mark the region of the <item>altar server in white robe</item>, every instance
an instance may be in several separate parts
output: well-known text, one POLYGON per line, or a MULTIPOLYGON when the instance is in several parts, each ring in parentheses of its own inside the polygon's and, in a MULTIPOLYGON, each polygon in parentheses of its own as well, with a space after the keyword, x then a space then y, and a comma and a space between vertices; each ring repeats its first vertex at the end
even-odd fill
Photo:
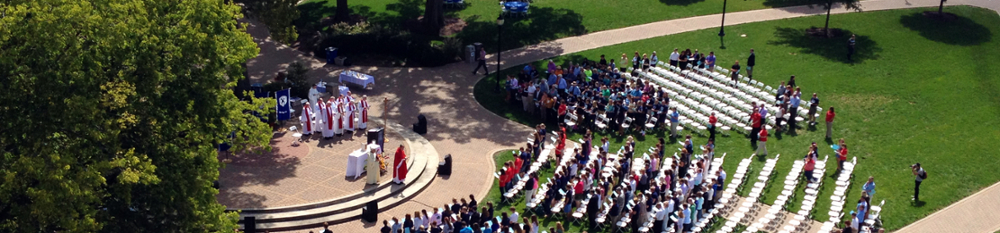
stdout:
POLYGON ((343 119, 343 106, 339 102, 334 100, 335 99, 330 99, 330 105, 332 106, 330 110, 333 116, 332 120, 335 126, 334 133, 339 136, 343 134, 343 130, 344 124, 343 119))
POLYGON ((308 98, 310 105, 310 106, 314 106, 311 112, 315 113, 319 113, 319 105, 316 103, 318 102, 321 95, 317 89, 317 85, 313 85, 310 89, 308 94, 308 98))
POLYGON ((302 127, 303 137, 311 135, 315 130, 314 128, 315 126, 313 122, 313 114, 312 116, 313 111, 308 102, 303 105, 303 110, 300 116, 300 122, 302 127))
POLYGON ((368 118, 368 112, 369 106, 367 102, 367 97, 363 96, 359 102, 358 107, 360 122, 358 125, 360 129, 365 129, 367 128, 368 118))

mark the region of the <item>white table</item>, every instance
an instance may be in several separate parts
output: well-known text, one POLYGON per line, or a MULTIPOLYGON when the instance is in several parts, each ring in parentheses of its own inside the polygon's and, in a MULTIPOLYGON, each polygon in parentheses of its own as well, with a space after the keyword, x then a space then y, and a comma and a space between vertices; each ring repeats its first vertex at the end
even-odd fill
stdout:
POLYGON ((374 77, 370 75, 365 74, 354 71, 342 71, 339 76, 339 81, 342 83, 349 83, 356 84, 364 88, 374 87, 374 77))
POLYGON ((356 179, 363 173, 365 172, 365 167, 366 161, 368 157, 365 150, 354 150, 349 156, 348 161, 348 165, 346 173, 346 176, 352 176, 356 179))

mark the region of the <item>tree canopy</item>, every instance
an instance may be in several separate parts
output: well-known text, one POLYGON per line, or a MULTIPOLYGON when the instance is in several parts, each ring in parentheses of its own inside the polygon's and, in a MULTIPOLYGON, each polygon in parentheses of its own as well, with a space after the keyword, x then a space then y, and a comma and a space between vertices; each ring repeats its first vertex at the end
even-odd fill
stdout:
POLYGON ((241 64, 259 53, 256 44, 236 20, 242 17, 238 6, 223 0, 146 1, 140 0, 10 0, 0 3, 0 120, 0 232, 185 232, 230 231, 236 227, 237 214, 227 212, 216 200, 217 190, 211 186, 219 175, 216 143, 231 142, 234 150, 267 145, 271 129, 251 114, 265 104, 273 104, 273 99, 238 100, 231 89, 243 77, 241 64))

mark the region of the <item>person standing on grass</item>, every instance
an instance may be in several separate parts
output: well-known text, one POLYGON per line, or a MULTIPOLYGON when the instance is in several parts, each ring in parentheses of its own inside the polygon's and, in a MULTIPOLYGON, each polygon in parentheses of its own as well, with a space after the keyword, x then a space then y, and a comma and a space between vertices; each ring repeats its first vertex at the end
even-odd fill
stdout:
POLYGON ((486 54, 485 49, 481 47, 478 54, 477 58, 478 64, 476 68, 474 69, 473 74, 476 75, 481 66, 484 70, 486 75, 488 75, 489 74, 487 65, 486 64, 486 54))
POLYGON ((766 143, 768 135, 768 131, 767 131, 766 127, 762 127, 762 128, 759 134, 759 138, 757 154, 759 156, 763 155, 764 156, 768 155, 767 154, 766 143))
POLYGON ((855 52, 856 38, 856 34, 855 36, 853 33, 848 42, 848 52, 847 56, 849 61, 853 61, 852 58, 852 56, 855 52))
POLYGON ((837 156, 838 165, 837 170, 839 172, 843 169, 843 165, 847 158, 848 150, 846 144, 843 139, 841 139, 839 145, 839 149, 835 151, 835 152, 837 156))
POLYGON ((917 163, 911 166, 911 170, 913 174, 915 177, 915 181, 914 194, 912 200, 916 202, 919 202, 919 188, 923 180, 926 179, 926 173, 919 163, 917 163))
POLYGON ((776 91, 776 97, 775 95, 776 101, 780 101, 781 100, 780 96, 781 98, 787 90, 786 90, 785 86, 786 86, 784 81, 782 81, 778 87, 776 91))
POLYGON ((810 100, 810 104, 808 112, 808 123, 811 125, 815 125, 816 121, 816 112, 820 101, 817 95, 817 93, 813 93, 812 97, 810 100))
POLYGON ((737 59, 732 66, 731 69, 731 78, 733 83, 733 87, 737 87, 736 86, 738 83, 739 74, 741 66, 740 67, 739 62, 737 59))
POLYGON ((788 128, 789 132, 793 132, 797 127, 797 122, 798 110, 801 100, 797 93, 793 93, 789 101, 789 109, 788 109, 790 116, 788 120, 788 128))
POLYGON ((827 127, 826 138, 829 139, 831 138, 832 128, 833 122, 836 114, 835 113, 834 107, 829 107, 829 109, 827 113, 826 114, 826 125, 827 127))
POLYGON ((715 139, 716 131, 717 117, 715 116, 715 112, 712 112, 709 118, 709 125, 708 127, 710 134, 709 140, 713 140, 715 139))
MULTIPOLYGON (((863 184, 862 188, 863 192, 867 194, 868 202, 871 203, 871 199, 873 199, 873 195, 875 194, 875 189, 876 185, 874 181, 874 177, 870 176, 865 184, 863 184)), ((870 205, 868 208, 870 209, 870 205)))
POLYGON ((760 114, 757 108, 756 103, 751 103, 751 106, 754 106, 751 114, 750 119, 752 123, 751 127, 752 127, 750 134, 750 139, 751 145, 756 145, 761 127, 762 127, 760 114))
POLYGON ((750 54, 748 58, 747 57, 747 61, 746 65, 747 65, 746 69, 748 76, 749 79, 752 80, 753 76, 752 74, 753 66, 755 66, 755 54, 753 49, 750 49, 750 54))
POLYGON ((705 58, 706 62, 706 68, 710 70, 715 69, 716 57, 714 54, 714 51, 711 51, 709 55, 705 58))
POLYGON ((804 172, 804 176, 806 179, 808 184, 813 182, 813 172, 815 167, 816 161, 815 157, 811 155, 807 155, 805 159, 805 163, 803 167, 804 172))
POLYGON ((680 56, 676 47, 671 54, 669 56, 669 63, 670 65, 675 67, 678 66, 678 63, 680 56))
POLYGON ((671 110, 670 117, 671 126, 670 127, 670 137, 676 138, 678 137, 677 132, 677 127, 679 123, 679 115, 675 106, 670 109, 671 110))

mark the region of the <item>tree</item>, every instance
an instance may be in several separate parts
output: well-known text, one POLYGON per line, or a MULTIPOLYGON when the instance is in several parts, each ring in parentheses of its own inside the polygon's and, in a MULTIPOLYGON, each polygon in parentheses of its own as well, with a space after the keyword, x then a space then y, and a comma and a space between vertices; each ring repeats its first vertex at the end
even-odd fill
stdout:
POLYGON ((349 20, 349 14, 348 1, 346 0, 337 0, 337 6, 335 16, 335 21, 338 22, 343 22, 349 20))
POLYGON ((231 231, 236 227, 237 213, 228 213, 216 200, 217 190, 211 186, 218 178, 220 165, 214 145, 229 140, 235 150, 266 146, 271 135, 269 127, 250 114, 263 105, 273 105, 274 99, 238 100, 231 89, 243 77, 241 64, 259 53, 256 44, 235 19, 242 17, 238 6, 217 0, 157 1, 127 0, 103 1, 54 0, 11 0, 0 5, 0 120, 0 211, 0 232, 184 232, 231 231))
POLYGON ((860 0, 829 0, 822 5, 827 9, 825 24, 823 31, 827 36, 831 36, 829 29, 829 23, 831 10, 833 6, 837 3, 843 4, 845 8, 849 10, 861 11, 860 0))
POLYGON ((297 40, 298 32, 292 22, 300 17, 300 13, 297 7, 298 0, 238 0, 245 5, 254 17, 258 19, 267 26, 269 32, 273 40, 287 44, 291 44, 297 40))
POLYGON ((425 7, 425 11, 422 22, 424 26, 424 30, 429 34, 436 35, 440 32, 440 30, 444 25, 444 19, 443 4, 442 0, 427 0, 425 7))
POLYGON ((285 77, 291 89, 291 95, 297 97, 304 99, 308 99, 308 93, 311 87, 311 86, 308 82, 308 78, 307 74, 310 70, 306 66, 299 62, 292 62, 286 69, 286 75, 285 77))

